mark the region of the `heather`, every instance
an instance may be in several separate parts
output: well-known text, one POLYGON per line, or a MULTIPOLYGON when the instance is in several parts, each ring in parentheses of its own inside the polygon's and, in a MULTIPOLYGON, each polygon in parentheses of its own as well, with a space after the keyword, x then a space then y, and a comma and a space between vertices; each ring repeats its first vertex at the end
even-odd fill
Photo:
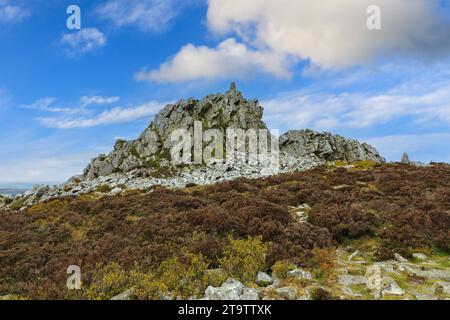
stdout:
POLYGON ((131 191, 115 196, 101 196, 97 194, 59 199, 37 204, 24 211, 0 211, 0 294, 13 294, 28 298, 103 298, 96 285, 104 276, 105 270, 110 270, 126 283, 117 290, 136 282, 131 275, 140 275, 137 282, 149 281, 150 293, 143 291, 141 298, 155 298, 157 292, 172 289, 181 294, 199 295, 206 285, 208 271, 222 266, 230 276, 249 282, 258 270, 272 271, 272 267, 293 264, 316 271, 318 276, 326 279, 332 277, 332 264, 326 252, 353 241, 371 239, 374 261, 392 258, 395 252, 409 258, 414 251, 450 253, 450 165, 436 164, 426 167, 395 164, 373 164, 363 163, 352 167, 338 166, 322 166, 306 172, 285 174, 257 180, 240 179, 210 186, 191 186, 180 191, 157 187, 144 191, 131 191), (66 287, 66 270, 68 265, 79 265, 83 273, 83 285, 91 289, 70 293, 66 287), (159 281, 183 273, 193 284, 187 292, 173 284, 159 281), (308 204, 307 222, 299 221, 290 208, 308 204))

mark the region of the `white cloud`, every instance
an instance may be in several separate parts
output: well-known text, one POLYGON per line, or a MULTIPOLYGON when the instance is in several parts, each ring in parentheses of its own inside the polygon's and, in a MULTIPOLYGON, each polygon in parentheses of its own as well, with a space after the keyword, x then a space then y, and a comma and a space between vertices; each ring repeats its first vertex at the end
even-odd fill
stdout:
POLYGON ((183 1, 179 0, 136 0, 132 1, 126 0, 110 0, 98 7, 97 11, 102 18, 107 20, 117 27, 132 26, 136 26, 141 30, 145 32, 160 32, 166 29, 184 6, 189 2, 193 2, 190 0, 183 1))
POLYGON ((22 21, 22 20, 30 15, 29 11, 26 9, 20 6, 15 5, 11 5, 9 0, 2 0, 4 1, 0 1, 0 23, 9 23, 22 21))
POLYGON ((256 72, 273 75, 278 78, 284 79, 289 78, 290 75, 285 58, 281 55, 267 51, 256 51, 249 49, 246 45, 239 43, 234 39, 230 38, 222 42, 215 48, 211 48, 204 46, 197 47, 191 44, 185 45, 175 56, 165 63, 161 65, 159 69, 150 71, 143 70, 139 72, 135 76, 137 80, 144 80, 160 82, 181 82, 198 79, 214 80, 218 80, 237 77, 244 78, 249 76, 256 72))
POLYGON ((365 65, 384 57, 392 60, 406 58, 416 58, 424 60, 450 53, 450 20, 438 11, 438 0, 348 0, 344 1, 328 0, 319 1, 315 0, 208 0, 207 25, 210 31, 217 36, 229 38, 215 47, 187 45, 156 70, 145 70, 137 73, 137 79, 160 82, 181 82, 199 79, 216 80, 243 78, 263 73, 282 79, 288 79, 291 71, 299 61, 309 61, 315 70, 334 70, 356 65, 365 65), (382 29, 374 31, 367 29, 367 9, 371 5, 379 5, 382 13, 382 29))
POLYGON ((111 97, 95 96, 82 96, 81 99, 82 105, 83 107, 94 104, 100 105, 107 104, 111 104, 116 103, 120 101, 120 97, 115 96, 111 97))
POLYGON ((108 96, 82 96, 80 99, 82 105, 78 107, 68 108, 63 108, 54 106, 57 99, 53 97, 47 97, 39 99, 30 104, 26 105, 22 105, 21 107, 26 109, 44 111, 44 112, 61 113, 71 114, 84 113, 89 111, 85 108, 90 105, 103 105, 116 103, 120 101, 120 97, 116 96, 106 97, 108 96))
POLYGON ((302 90, 281 94, 272 99, 262 102, 265 109, 265 119, 272 127, 283 128, 296 128, 307 127, 319 130, 332 130, 337 128, 360 129, 389 123, 402 118, 408 123, 430 127, 438 124, 450 125, 450 82, 434 85, 429 84, 423 86, 420 91, 413 91, 406 83, 385 91, 376 93, 362 93, 358 92, 334 94, 314 91, 302 90))
POLYGON ((21 107, 27 109, 44 111, 53 112, 59 112, 62 110, 59 108, 52 108, 51 106, 56 100, 56 98, 52 97, 46 97, 37 100, 30 104, 26 105, 22 105, 21 107))
POLYGON ((52 128, 65 129, 80 128, 84 128, 110 124, 130 122, 148 117, 154 115, 165 105, 157 102, 150 102, 134 107, 123 108, 121 107, 116 107, 110 110, 105 111, 97 115, 91 117, 75 118, 40 118, 39 120, 46 126, 52 128))
POLYGON ((310 61, 325 68, 337 68, 357 64, 363 64, 383 54, 393 54, 406 53, 421 56, 443 50, 448 54, 450 50, 450 24, 448 19, 444 20, 438 13, 438 0, 348 0, 344 1, 328 0, 276 0, 208 0, 207 26, 214 32, 223 35, 233 33, 238 35, 246 41, 260 48, 264 48, 310 61), (379 5, 382 13, 382 30, 370 32, 366 26, 367 15, 366 11, 369 5, 379 5))
POLYGON ((67 52, 71 55, 78 55, 87 53, 98 49, 106 45, 107 39, 105 35, 100 31, 96 28, 85 28, 78 31, 71 33, 64 34, 61 38, 60 42, 67 48, 67 52))
POLYGON ((43 112, 58 113, 69 115, 72 115, 86 113, 87 111, 84 106, 78 107, 61 107, 55 106, 56 98, 52 97, 46 97, 37 100, 30 104, 26 105, 21 105, 20 107, 25 109, 43 111, 43 112))

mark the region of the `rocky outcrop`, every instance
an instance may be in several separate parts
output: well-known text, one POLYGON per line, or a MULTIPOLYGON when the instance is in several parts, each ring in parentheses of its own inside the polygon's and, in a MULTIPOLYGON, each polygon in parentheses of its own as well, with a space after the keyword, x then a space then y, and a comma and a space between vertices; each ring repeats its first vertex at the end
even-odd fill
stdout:
POLYGON ((181 100, 177 103, 168 105, 157 114, 154 120, 138 139, 131 141, 120 140, 116 142, 114 149, 110 154, 97 156, 84 171, 84 176, 89 179, 94 179, 100 176, 105 176, 115 173, 127 173, 135 170, 145 176, 151 176, 163 172, 177 173, 170 160, 170 151, 172 144, 170 137, 172 132, 177 129, 184 129, 193 134, 195 121, 202 122, 202 130, 219 129, 224 136, 227 128, 253 129, 263 129, 267 127, 262 120, 263 109, 256 100, 246 100, 233 84, 228 92, 224 94, 211 94, 200 100, 193 99, 181 100))
POLYGON ((383 162, 385 161, 379 154, 375 148, 365 143, 361 143, 356 140, 348 139, 338 135, 333 135, 330 133, 320 133, 309 130, 302 130, 298 131, 289 131, 280 137, 280 154, 282 166, 293 168, 308 165, 315 165, 325 163, 329 163, 337 161, 342 161, 350 163, 367 160, 377 162, 383 162))
POLYGON ((257 290, 253 288, 247 288, 240 282, 231 278, 230 278, 219 287, 214 287, 210 286, 206 289, 205 293, 204 300, 259 300, 259 294, 257 290))
MULTIPOLYGON (((184 129, 193 134, 195 121, 201 122, 203 131, 210 129, 218 129, 225 138, 227 128, 246 129, 268 129, 262 120, 263 114, 263 108, 257 100, 246 100, 236 88, 234 83, 229 90, 224 94, 211 94, 200 100, 190 99, 171 104, 162 109, 156 116, 154 120, 138 139, 131 141, 118 140, 112 152, 107 155, 101 155, 93 160, 84 171, 83 177, 90 180, 116 173, 125 174, 131 172, 139 176, 150 177, 159 177, 162 173, 166 176, 174 176, 180 174, 180 168, 172 163, 170 155, 170 150, 173 145, 170 134, 178 129, 184 129)), ((380 162, 385 161, 372 146, 366 144, 362 144, 357 141, 328 133, 319 133, 309 130, 290 131, 279 138, 281 167, 286 171, 301 170, 308 169, 323 163, 337 161, 355 162, 365 160, 380 162)))

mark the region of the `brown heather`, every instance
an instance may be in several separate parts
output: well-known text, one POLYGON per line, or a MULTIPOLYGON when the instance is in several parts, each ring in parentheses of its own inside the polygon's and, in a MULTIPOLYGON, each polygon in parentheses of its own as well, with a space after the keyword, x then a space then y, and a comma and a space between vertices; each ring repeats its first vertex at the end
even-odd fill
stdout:
MULTIPOLYGON (((350 240, 364 237, 377 239, 378 247, 374 259, 389 258, 395 251, 406 255, 416 249, 450 251, 450 165, 437 164, 425 168, 402 165, 377 165, 357 170, 320 167, 307 172, 281 175, 254 181, 243 179, 207 187, 192 186, 183 190, 172 191, 158 187, 147 193, 135 192, 97 199, 89 196, 57 200, 37 205, 24 212, 8 211, 0 213, 0 294, 14 294, 30 298, 86 298, 86 292, 69 293, 66 287, 67 265, 81 265, 83 286, 92 287, 102 276, 100 266, 113 266, 114 273, 121 274, 120 267, 131 271, 137 264, 141 269, 163 274, 171 270, 160 270, 169 261, 175 261, 178 269, 190 275, 192 267, 183 267, 179 264, 192 265, 193 257, 211 269, 228 263, 227 257, 241 255, 238 251, 229 253, 233 239, 245 239, 261 248, 261 242, 255 243, 256 238, 267 244, 268 250, 265 269, 277 262, 283 261, 313 268, 330 264, 326 250, 350 240), (295 206, 308 203, 312 208, 307 223, 296 222, 288 210, 288 206, 295 206)), ((156 284, 152 282, 154 291, 171 286, 167 283, 156 284)), ((193 284, 203 280, 199 275, 191 274, 193 284)), ((236 242, 241 253, 249 249, 236 242)), ((262 260, 256 265, 262 267, 262 260)))

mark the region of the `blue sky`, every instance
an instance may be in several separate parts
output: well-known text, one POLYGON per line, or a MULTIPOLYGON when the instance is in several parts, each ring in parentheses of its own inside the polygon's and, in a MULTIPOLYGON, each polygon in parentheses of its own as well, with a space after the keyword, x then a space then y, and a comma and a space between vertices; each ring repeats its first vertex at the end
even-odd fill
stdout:
POLYGON ((450 0, 347 0, 343 1, 281 0, 101 0, 97 1, 27 0, 0 0, 0 187, 14 183, 61 182, 82 170, 93 156, 110 151, 117 138, 135 139, 145 128, 158 110, 167 103, 192 96, 200 98, 209 93, 227 91, 230 82, 235 80, 246 97, 259 99, 266 110, 264 119, 270 127, 282 130, 309 128, 337 133, 371 143, 389 160, 398 160, 406 150, 414 160, 450 162, 450 0), (68 30, 66 9, 71 3, 81 7, 81 30, 68 30), (372 3, 381 8, 381 30, 368 30, 366 9, 372 3))

